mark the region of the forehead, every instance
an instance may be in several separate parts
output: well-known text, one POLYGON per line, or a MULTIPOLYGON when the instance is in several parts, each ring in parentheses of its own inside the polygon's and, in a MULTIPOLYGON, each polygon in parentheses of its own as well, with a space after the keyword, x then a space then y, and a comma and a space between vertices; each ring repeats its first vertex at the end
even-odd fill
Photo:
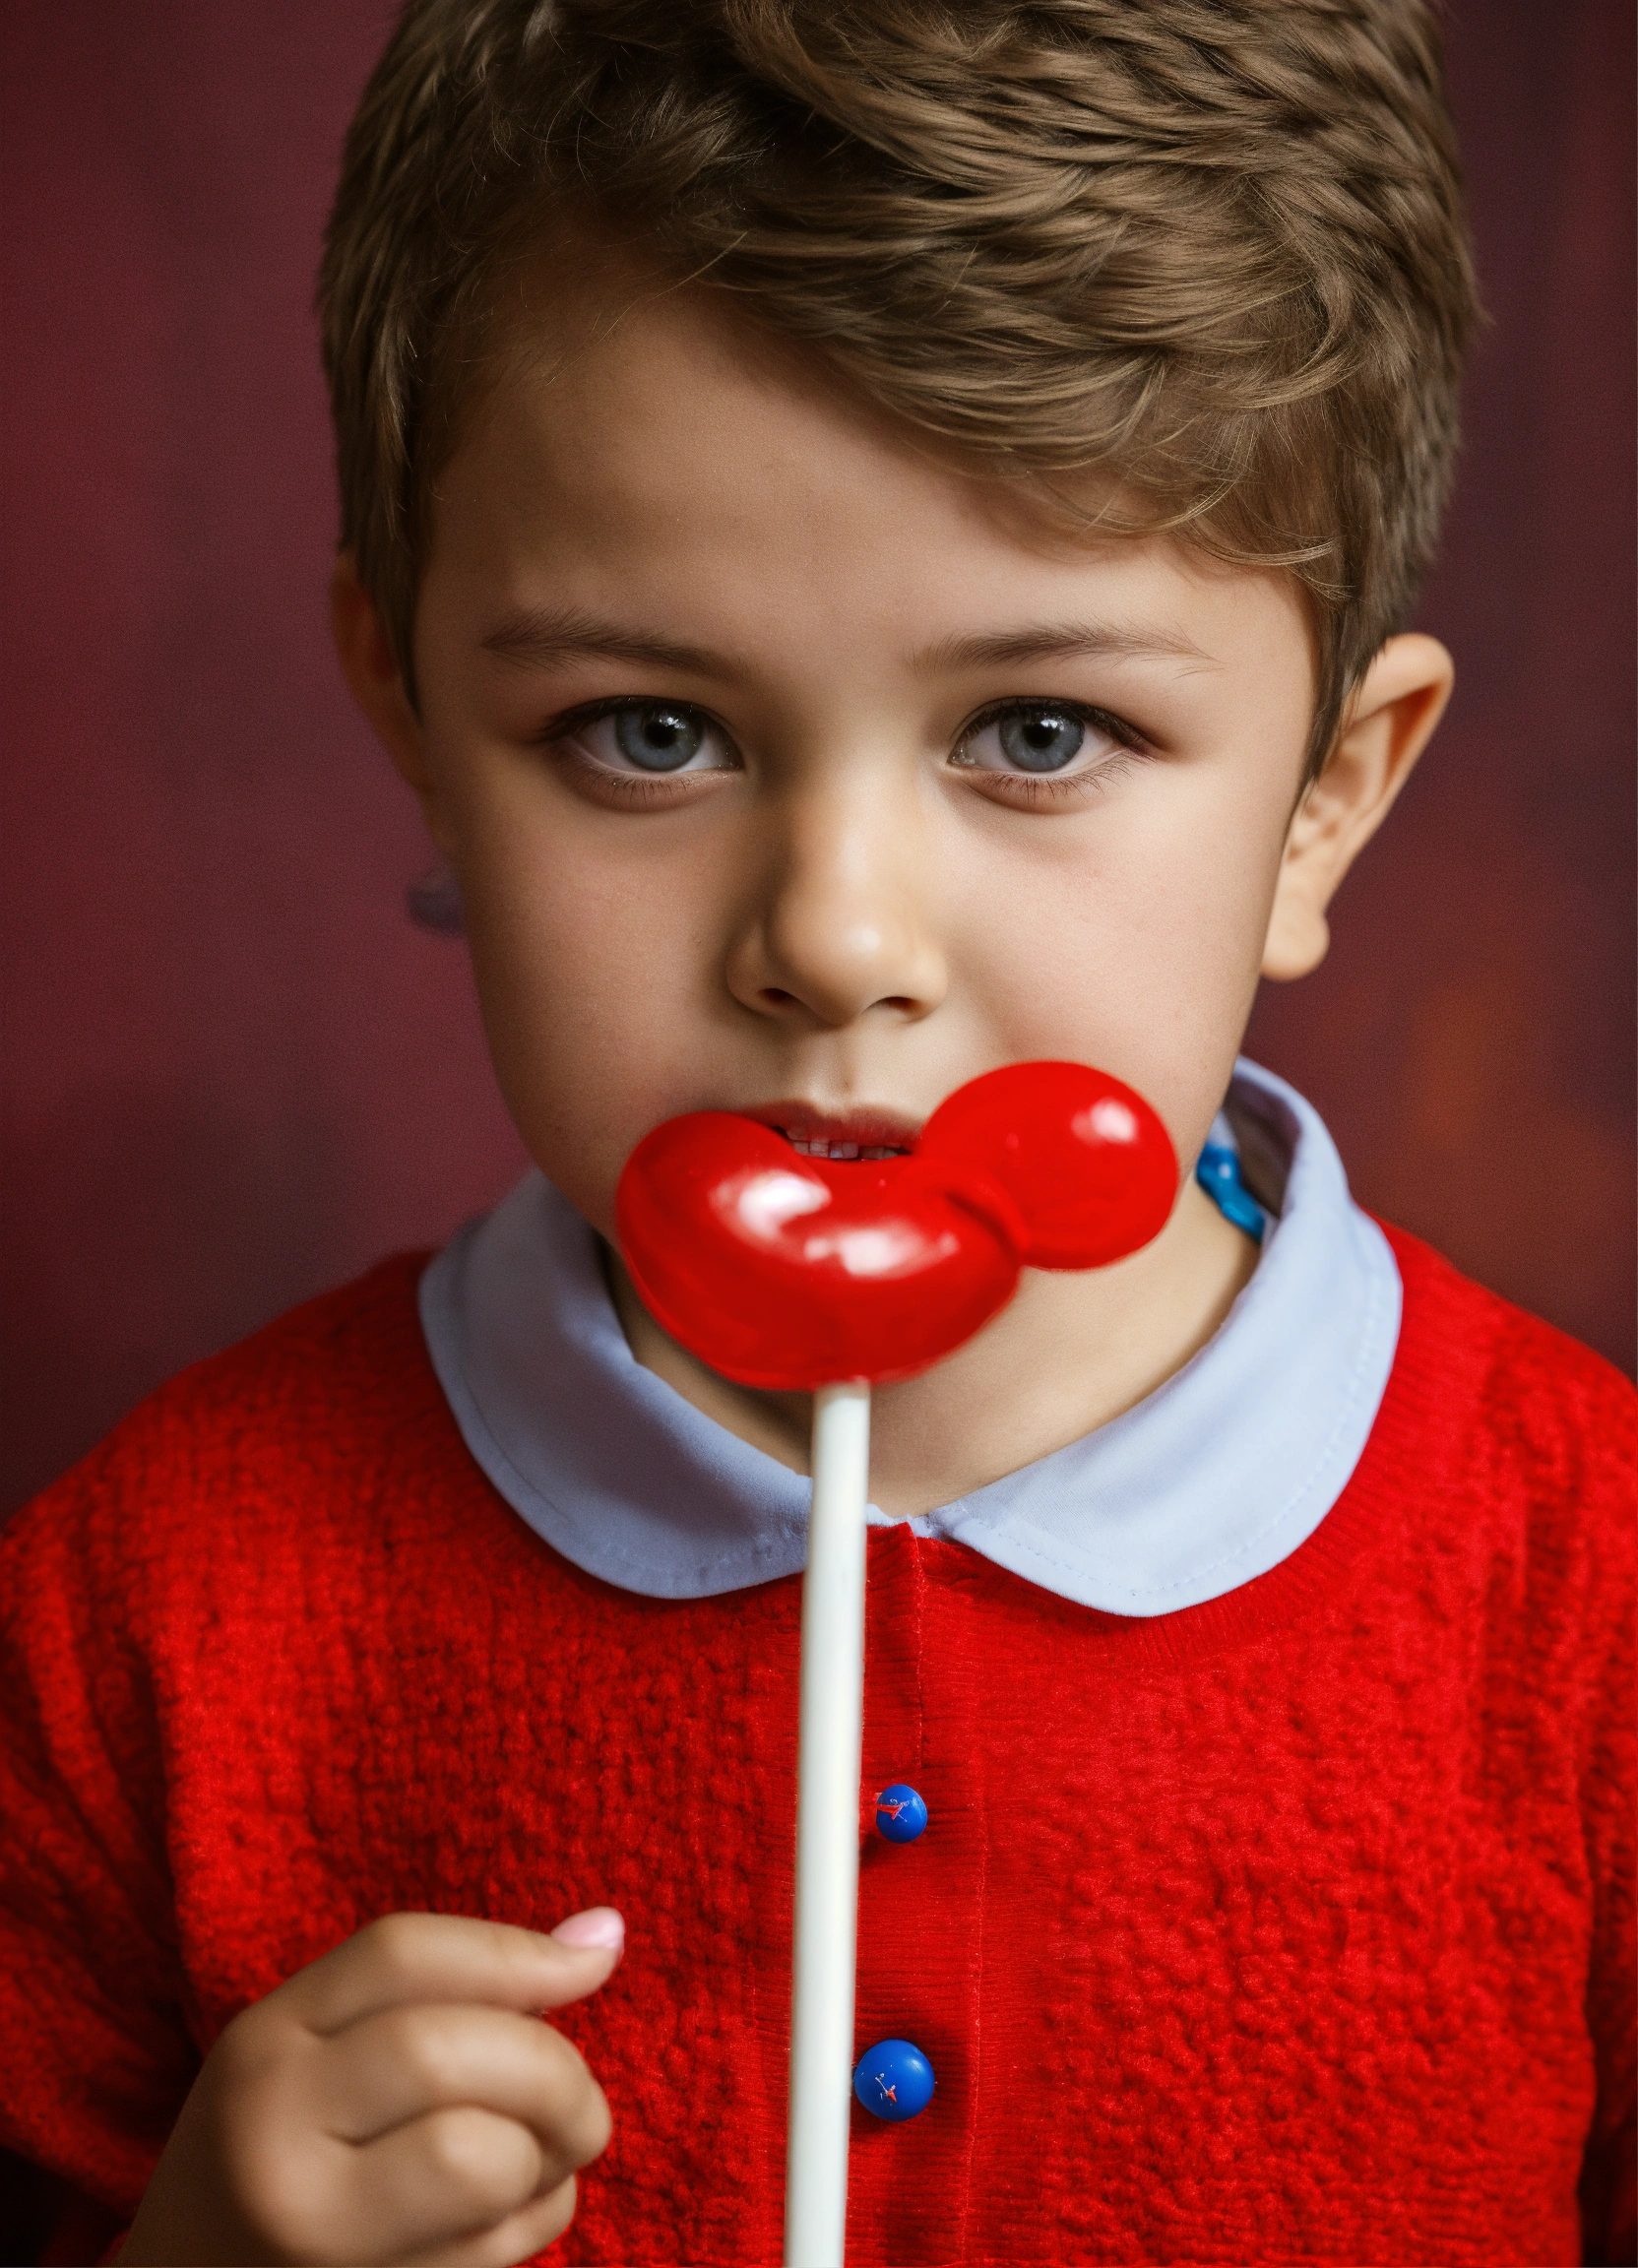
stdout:
POLYGON ((633 274, 598 291, 537 292, 505 345, 458 446, 434 485, 427 582, 482 590, 495 604, 528 603, 545 583, 572 582, 575 601, 602 609, 621 601, 693 616, 703 608, 764 626, 795 609, 814 627, 826 613, 917 641, 971 627, 974 615, 1063 614, 1088 602, 1187 642, 1229 638, 1250 619, 1307 642, 1306 617, 1287 577, 1224 567, 1173 538, 1100 536, 1094 521, 1110 488, 1087 479, 1070 493, 1081 514, 1051 514, 1029 488, 983 472, 842 387, 818 360, 736 320, 725 298, 633 274))

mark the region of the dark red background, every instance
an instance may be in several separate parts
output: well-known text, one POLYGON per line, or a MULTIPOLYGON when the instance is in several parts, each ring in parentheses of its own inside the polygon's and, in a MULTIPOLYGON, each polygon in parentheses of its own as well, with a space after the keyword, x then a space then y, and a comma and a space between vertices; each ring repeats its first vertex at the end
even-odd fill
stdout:
MULTIPOLYGON (((341 131, 388 22, 383 0, 57 0, 6 14, 7 298, 5 1355, 3 1508, 65 1465, 163 1375, 395 1245, 435 1240, 501 1190, 523 1162, 488 1078, 462 952, 407 925, 402 891, 426 860, 413 811, 344 697, 326 642, 323 594, 333 530, 328 432, 307 302, 341 131)), ((1456 650, 1461 689, 1432 756, 1339 906, 1334 956, 1315 979, 1264 998, 1250 1043, 1325 1110, 1364 1200, 1429 1236, 1480 1277, 1632 1364, 1630 27, 1628 0, 1464 0, 1449 40, 1491 328, 1474 361, 1460 500, 1422 619, 1456 650)))

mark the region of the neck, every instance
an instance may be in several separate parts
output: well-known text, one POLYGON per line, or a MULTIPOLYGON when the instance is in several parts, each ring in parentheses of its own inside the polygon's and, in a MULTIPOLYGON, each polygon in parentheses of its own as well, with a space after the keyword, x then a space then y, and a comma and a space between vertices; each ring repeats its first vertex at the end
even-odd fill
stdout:
MULTIPOLYGON (((957 1354, 918 1377, 876 1390, 872 1417, 871 1501, 894 1518, 927 1513, 1077 1440, 1146 1398, 1191 1358, 1217 1331, 1256 1265, 1256 1245, 1228 1223, 1190 1177, 1164 1232, 1142 1251, 1106 1270, 1047 1274, 1027 1270, 1011 1303, 957 1354)), ((809 1471, 810 1397, 745 1389, 716 1374, 662 1331, 641 1303, 616 1253, 604 1246, 604 1265, 612 1299, 634 1356, 710 1418, 797 1473, 809 1471)))

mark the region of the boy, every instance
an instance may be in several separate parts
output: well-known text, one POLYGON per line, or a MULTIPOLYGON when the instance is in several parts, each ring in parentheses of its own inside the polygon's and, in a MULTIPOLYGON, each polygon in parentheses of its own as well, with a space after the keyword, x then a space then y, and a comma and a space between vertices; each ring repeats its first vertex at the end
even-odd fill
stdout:
POLYGON ((804 1409, 714 1377, 647 1316, 607 1240, 619 1166, 656 1121, 707 1105, 746 1111, 834 1156, 904 1147, 944 1094, 996 1063, 1050 1055, 1101 1064, 1149 1096, 1189 1163, 1217 1127, 1259 1202, 1216 1207, 1191 1172, 1157 1242, 1109 1271, 1037 1277, 968 1349, 877 1400, 862 1817, 858 2039, 914 2038, 937 2075, 927 2110, 855 2136, 851 2260, 1541 2261, 1630 2257, 1630 1712, 1625 1696, 1631 1396, 1605 1366, 1358 1214, 1313 1111, 1234 1056, 1257 979, 1316 965, 1330 898, 1438 722, 1452 667, 1431 639, 1396 634, 1433 538, 1472 298, 1433 34, 1419 6, 1037 4, 422 0, 407 10, 353 126, 322 284, 345 505, 334 612, 343 664, 458 878, 497 1075, 540 1172, 429 1265, 398 1260, 174 1383, 9 1533, 7 2138, 107 2205, 124 2261, 426 2260, 772 2260, 780 2227, 804 1409), (911 1845, 875 1836, 875 1795, 914 1784, 930 1816, 911 1845))

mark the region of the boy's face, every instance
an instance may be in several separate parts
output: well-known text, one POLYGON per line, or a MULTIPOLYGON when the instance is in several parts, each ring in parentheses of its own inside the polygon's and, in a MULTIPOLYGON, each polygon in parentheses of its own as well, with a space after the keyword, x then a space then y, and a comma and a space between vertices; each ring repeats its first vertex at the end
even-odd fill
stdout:
POLYGON ((801 1140, 902 1144, 951 1089, 1006 1061, 1056 1056, 1102 1066, 1146 1094, 1191 1161, 1222 1100, 1263 960, 1313 705, 1313 651, 1299 599, 1285 578, 1214 567, 1167 539, 1092 541, 1051 533, 1012 495, 949 468, 683 293, 652 293, 615 321, 585 319, 555 362, 508 368, 435 486, 433 539, 416 620, 419 722, 403 705, 386 726, 460 880, 483 1014, 503 1090, 534 1158, 605 1234, 624 1159, 658 1120, 704 1106, 758 1112, 801 1140))

